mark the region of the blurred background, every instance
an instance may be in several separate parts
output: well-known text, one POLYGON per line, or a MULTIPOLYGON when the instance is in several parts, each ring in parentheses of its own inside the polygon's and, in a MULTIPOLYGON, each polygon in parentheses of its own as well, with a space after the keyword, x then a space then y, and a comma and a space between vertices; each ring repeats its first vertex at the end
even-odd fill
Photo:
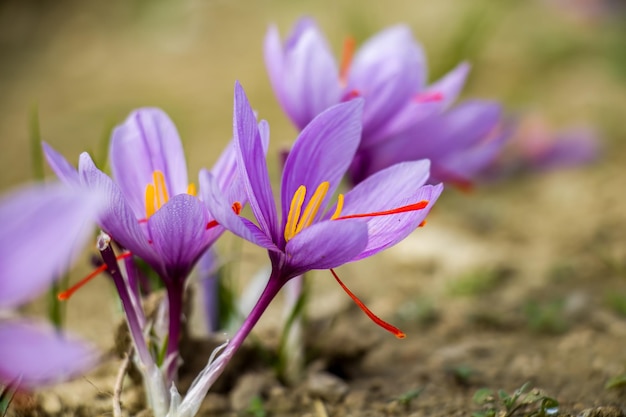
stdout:
POLYGON ((262 56, 262 40, 269 23, 276 23, 285 36, 297 18, 304 14, 314 16, 339 56, 344 37, 353 36, 360 42, 388 25, 403 22, 411 26, 417 39, 422 43, 429 61, 431 82, 463 60, 470 60, 473 69, 463 96, 502 100, 511 115, 537 113, 555 128, 586 123, 599 129, 609 150, 621 147, 626 128, 622 122, 626 103, 626 31, 623 2, 604 0, 438 0, 398 0, 389 5, 373 0, 333 2, 304 1, 144 0, 99 2, 87 1, 3 0, 0 4, 0 164, 0 190, 32 178, 29 145, 29 118, 37 105, 43 138, 73 160, 83 150, 93 151, 100 159, 106 154, 102 138, 133 109, 140 106, 160 106, 170 114, 181 132, 192 173, 202 166, 210 166, 230 136, 233 81, 240 79, 261 116, 269 120, 273 131, 273 147, 292 141, 295 133, 278 106, 266 76, 262 56))

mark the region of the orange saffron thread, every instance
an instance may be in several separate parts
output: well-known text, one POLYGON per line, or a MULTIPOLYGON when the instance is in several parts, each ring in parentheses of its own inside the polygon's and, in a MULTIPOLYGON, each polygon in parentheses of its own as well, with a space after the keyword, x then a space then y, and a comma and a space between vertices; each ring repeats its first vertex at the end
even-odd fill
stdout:
POLYGON ((343 289, 361 309, 368 317, 378 325, 388 331, 394 334, 398 339, 402 339, 406 337, 406 334, 399 329, 392 325, 384 321, 377 316, 370 310, 365 306, 363 302, 358 299, 345 285, 340 279, 333 269, 331 267, 330 271, 336 280, 343 289))
POLYGON ((348 74, 352 61, 356 47, 356 40, 352 37, 347 37, 344 41, 342 56, 339 75, 341 83, 345 85, 347 82, 347 78, 348 74))
MULTIPOLYGON (((233 211, 236 215, 240 215, 242 208, 242 206, 240 202, 234 202, 231 207, 233 211)), ((211 220, 213 221, 208 222, 206 226, 206 230, 219 226, 219 223, 215 220, 211 220)))
POLYGON ((430 202, 427 200, 423 200, 419 202, 389 210, 377 212, 347 215, 338 217, 334 220, 340 220, 358 218, 370 217, 391 215, 401 213, 419 210, 426 208, 430 202))
MULTIPOLYGON (((62 292, 57 295, 57 299, 60 301, 65 301, 69 299, 74 293, 98 275, 106 270, 108 265, 104 264, 97 268, 88 275, 82 279, 77 283, 68 289, 62 292)), ((126 252, 116 257, 118 261, 132 256, 132 252, 126 252)))

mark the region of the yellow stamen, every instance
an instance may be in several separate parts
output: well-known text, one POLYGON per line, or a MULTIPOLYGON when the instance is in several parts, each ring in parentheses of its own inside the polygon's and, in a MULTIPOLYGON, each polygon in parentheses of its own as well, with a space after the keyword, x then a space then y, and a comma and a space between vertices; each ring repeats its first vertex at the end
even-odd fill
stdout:
POLYGON ((153 171, 153 179, 155 186, 156 191, 156 195, 157 209, 160 209, 162 205, 166 203, 169 199, 167 188, 163 172, 158 170, 153 171))
POLYGON ((300 216, 301 210, 306 194, 306 187, 302 184, 296 191, 293 196, 288 214, 288 217, 284 233, 285 240, 288 241, 295 236, 296 232, 296 227, 298 220, 300 216))
POLYGON ((339 193, 338 198, 337 205, 334 213, 331 217, 331 220, 334 220, 340 217, 342 209, 343 209, 344 201, 344 195, 339 193))
POLYGON ((191 195, 192 196, 196 196, 197 194, 197 192, 196 187, 194 183, 190 183, 188 186, 187 190, 187 194, 191 195))
POLYGON ((295 234, 299 233, 302 230, 312 224, 314 219, 317 214, 322 203, 329 189, 329 182, 325 181, 320 184, 317 188, 314 194, 309 202, 306 207, 302 216, 298 222, 296 227, 295 234))
POLYGON ((148 184, 146 188, 145 196, 146 210, 146 219, 153 215, 156 210, 155 203, 155 188, 153 184, 148 184))

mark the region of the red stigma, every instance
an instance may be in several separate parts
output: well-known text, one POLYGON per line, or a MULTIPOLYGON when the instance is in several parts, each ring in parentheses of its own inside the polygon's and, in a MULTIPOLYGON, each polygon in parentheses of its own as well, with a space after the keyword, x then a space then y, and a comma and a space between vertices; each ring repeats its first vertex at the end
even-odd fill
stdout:
POLYGON ((330 269, 330 271, 336 280, 342 288, 352 299, 363 312, 373 321, 378 325, 388 331, 394 334, 398 339, 402 339, 406 337, 406 334, 399 329, 392 325, 384 321, 374 314, 370 309, 365 306, 363 302, 358 299, 345 285, 340 279, 333 269, 330 269))
MULTIPOLYGON (((81 288, 91 280, 101 273, 107 270, 107 265, 103 264, 97 268, 85 277, 68 289, 62 292, 57 295, 57 299, 61 301, 65 301, 69 299, 75 292, 81 288)), ((125 252, 116 257, 118 261, 132 256, 132 252, 125 252)))
MULTIPOLYGON (((242 206, 240 202, 234 202, 231 207, 233 211, 236 215, 240 215, 242 208, 242 206)), ((211 220, 213 221, 208 222, 206 226, 206 230, 219 226, 219 223, 215 220, 211 220)))
POLYGON ((423 200, 419 202, 389 210, 369 213, 355 214, 347 215, 338 217, 334 220, 339 220, 370 217, 381 216, 396 214, 424 209, 428 206, 429 202, 428 200, 423 200))
POLYGON ((444 98, 443 94, 440 92, 426 92, 415 95, 413 98, 414 101, 419 103, 423 103, 434 102, 442 101, 444 98))

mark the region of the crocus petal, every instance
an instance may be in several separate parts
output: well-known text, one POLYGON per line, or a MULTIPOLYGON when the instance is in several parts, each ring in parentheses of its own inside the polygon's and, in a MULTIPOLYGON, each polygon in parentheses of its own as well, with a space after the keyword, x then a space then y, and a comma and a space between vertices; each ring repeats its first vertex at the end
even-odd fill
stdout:
POLYGON ((257 125, 256 118, 243 89, 237 81, 235 86, 234 103, 234 136, 238 157, 237 163, 247 192, 251 208, 262 230, 271 237, 275 242, 279 242, 279 236, 277 215, 263 147, 263 142, 257 125))
POLYGON ((42 141, 42 145, 45 157, 49 165, 57 177, 66 184, 74 186, 79 184, 80 182, 77 170, 59 153, 46 143, 42 141))
POLYGON ((92 189, 97 190, 106 196, 106 203, 98 219, 98 224, 115 240, 123 246, 152 265, 158 265, 158 258, 148 243, 148 239, 138 222, 130 207, 126 202, 118 186, 105 174, 95 166, 89 154, 83 152, 79 159, 79 173, 82 184, 92 189))
MULTIPOLYGON (((356 259, 365 258, 396 244, 417 228, 427 215, 443 189, 442 185, 434 186, 423 186, 430 174, 428 160, 401 163, 380 171, 360 183, 344 196, 344 208, 340 216, 363 213, 370 213, 390 210, 419 202, 425 200, 429 202, 426 208, 410 212, 366 218, 368 226, 369 240, 366 248, 356 259)), ((336 220, 340 222, 345 220, 336 220)))
MULTIPOLYGON (((430 161, 426 160, 415 161, 399 163, 377 172, 357 185, 344 196, 344 204, 341 216, 353 214, 377 212, 396 208, 401 201, 411 197, 428 179, 430 175, 430 161)), ((333 212, 332 208, 329 212, 333 212)))
POLYGON ((441 101, 442 109, 446 109, 456 101, 461 91, 464 86, 471 67, 469 63, 463 62, 440 79, 428 87, 425 92, 428 93, 437 93, 441 95, 441 101))
POLYGON ((187 194, 179 194, 171 199, 150 217, 147 224, 153 247, 158 254, 165 272, 165 278, 182 280, 186 278, 196 261, 215 239, 215 236, 210 242, 207 226, 210 220, 209 215, 204 204, 195 197, 187 194))
POLYGON ((202 170, 199 177, 200 185, 200 189, 203 194, 200 197, 205 203, 210 213, 220 226, 225 228, 240 237, 267 249, 277 251, 278 249, 272 240, 272 238, 268 233, 244 218, 240 217, 233 212, 230 201, 226 200, 217 183, 217 180, 206 170, 202 170))
MULTIPOLYGON (((281 195, 283 218, 283 227, 294 194, 301 185, 306 186, 307 192, 304 207, 308 203, 315 190, 322 182, 327 181, 331 184, 327 195, 327 199, 332 196, 341 179, 344 175, 354 156, 360 141, 363 100, 357 99, 331 107, 313 120, 300 134, 287 158, 282 176, 281 195)), ((323 208, 327 203, 322 203, 323 208)))
POLYGON ((144 216, 146 211, 145 202, 146 185, 153 183, 153 171, 160 170, 164 175, 169 195, 171 196, 186 192, 188 185, 186 163, 181 142, 176 128, 168 116, 162 110, 154 108, 145 108, 134 111, 130 114, 124 123, 116 128, 112 135, 110 147, 110 160, 113 176, 131 207, 137 216, 144 216))
POLYGON ((343 221, 325 221, 311 225, 303 230, 287 243, 285 250, 288 275, 292 277, 314 269, 328 269, 337 267, 351 261, 365 249, 368 241, 367 226, 365 222, 358 220, 345 220, 343 221))
POLYGON ((14 381, 19 381, 19 385, 28 388, 59 382, 84 372, 96 364, 98 357, 97 351, 92 347, 84 343, 70 338, 64 337, 53 328, 24 321, 0 321, 0 377, 0 382, 8 383, 14 381))
POLYGON ((367 41, 359 50, 355 56, 349 75, 346 91, 356 91, 366 98, 363 121, 364 147, 369 140, 378 140, 377 131, 402 108, 405 104, 416 93, 422 90, 426 79, 426 71, 425 58, 421 46, 416 43, 409 28, 405 26, 395 26, 381 32, 367 41))
POLYGON ((272 85, 282 107, 299 129, 303 129, 317 114, 339 101, 341 92, 337 66, 326 41, 320 33, 312 20, 306 18, 299 21, 290 37, 282 49, 278 32, 274 26, 269 29, 265 41, 265 60, 272 85))
MULTIPOLYGON (((439 114, 451 106, 457 99, 465 83, 470 67, 468 63, 462 63, 439 80, 430 86, 423 92, 419 93, 405 104, 379 131, 376 136, 381 140, 394 136, 429 117, 439 114), (438 96, 431 99, 429 97, 434 95, 438 96), (423 95, 423 99, 419 97, 423 95)), ((372 139, 368 139, 367 144, 370 145, 378 142, 372 139)))
POLYGON ((37 296, 42 292, 69 267, 88 239, 99 210, 104 204, 103 197, 96 192, 69 187, 63 184, 45 186, 40 185, 24 188, 3 197, 0 203, 0 217, 3 221, 0 231, 0 309, 15 307, 37 296))
POLYGON ((472 178, 484 170, 498 157, 504 145, 511 136, 506 130, 495 137, 490 138, 483 143, 478 144, 472 148, 455 153, 441 159, 432 170, 430 182, 442 181, 457 182, 471 181, 472 178))
POLYGON ((465 150, 485 140, 501 122, 502 118, 502 110, 500 105, 494 102, 478 100, 468 100, 457 106, 446 114, 442 124, 443 131, 439 145, 442 150, 442 154, 448 155, 458 151, 465 150))

